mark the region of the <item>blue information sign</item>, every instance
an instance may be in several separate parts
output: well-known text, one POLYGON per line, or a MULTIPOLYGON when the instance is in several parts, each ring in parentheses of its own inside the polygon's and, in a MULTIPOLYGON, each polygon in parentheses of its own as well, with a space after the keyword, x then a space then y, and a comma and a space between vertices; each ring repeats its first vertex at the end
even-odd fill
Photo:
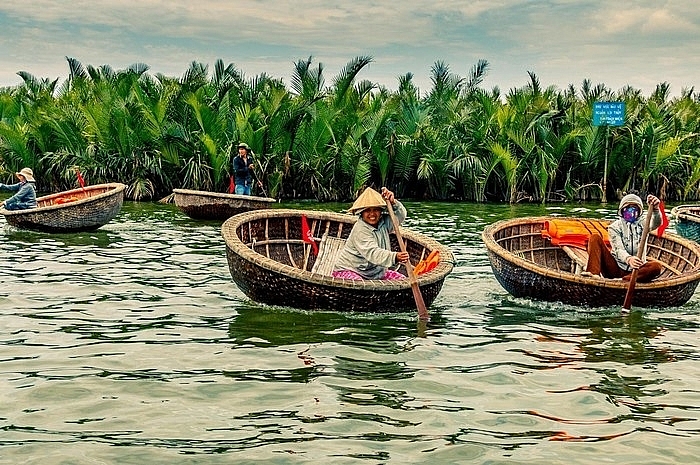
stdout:
POLYGON ((625 102, 594 102, 593 111, 593 126, 623 126, 625 117, 625 102))

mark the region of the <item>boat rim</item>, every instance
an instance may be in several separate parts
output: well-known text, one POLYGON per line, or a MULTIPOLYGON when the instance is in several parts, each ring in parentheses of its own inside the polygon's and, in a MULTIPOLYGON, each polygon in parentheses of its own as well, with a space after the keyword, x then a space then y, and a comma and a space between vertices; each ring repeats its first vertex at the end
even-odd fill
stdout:
POLYGON ((268 197, 261 197, 249 195, 234 194, 195 190, 183 189, 178 188, 173 190, 173 194, 194 195, 204 197, 210 197, 226 199, 245 200, 272 203, 277 203, 276 199, 268 197))
POLYGON ((671 216, 677 219, 684 219, 696 222, 700 221, 700 215, 694 213, 690 210, 700 210, 700 205, 694 204, 683 204, 672 208, 671 212, 671 216))

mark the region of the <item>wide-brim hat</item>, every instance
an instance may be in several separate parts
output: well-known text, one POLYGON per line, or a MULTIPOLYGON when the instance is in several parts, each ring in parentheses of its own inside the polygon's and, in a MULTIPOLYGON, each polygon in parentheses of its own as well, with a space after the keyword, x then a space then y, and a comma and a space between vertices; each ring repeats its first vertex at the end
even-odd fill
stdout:
POLYGON ((32 169, 30 168, 26 167, 14 174, 23 176, 27 181, 35 182, 32 169))
POLYGON ((360 195, 348 210, 351 214, 358 214, 367 208, 386 208, 386 203, 381 194, 368 186, 360 195))
POLYGON ((246 143, 242 142, 240 142, 237 147, 238 149, 243 148, 247 149, 245 150, 250 150, 250 148, 246 143))

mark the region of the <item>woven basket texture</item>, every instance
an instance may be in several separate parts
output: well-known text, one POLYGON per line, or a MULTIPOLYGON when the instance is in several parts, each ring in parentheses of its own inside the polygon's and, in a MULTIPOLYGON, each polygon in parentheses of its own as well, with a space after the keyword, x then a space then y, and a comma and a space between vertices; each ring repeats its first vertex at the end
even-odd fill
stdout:
POLYGON ((338 258, 344 247, 346 240, 341 238, 324 234, 318 246, 318 254, 315 259, 311 272, 329 276, 331 276, 338 258))
MULTIPOLYGON (((358 217, 351 215, 328 212, 279 209, 271 209, 240 214, 227 220, 222 227, 222 235, 226 243, 229 268, 234 282, 250 299, 261 303, 312 310, 320 309, 359 312, 398 312, 416 308, 409 280, 371 280, 357 281, 335 278, 319 273, 312 273, 316 257, 312 251, 312 246, 302 240, 301 216, 305 216, 315 241, 319 244, 323 235, 346 239, 358 217)), ((417 278, 426 305, 430 305, 440 292, 445 278, 452 271, 454 259, 450 249, 425 236, 402 229, 402 234, 413 264, 436 249, 440 251, 441 261, 435 269, 417 278)), ((399 250, 395 237, 392 233, 392 250, 399 250)), ((402 266, 398 271, 406 273, 402 266)))
POLYGON ((108 183, 88 186, 37 198, 37 208, 12 211, 0 210, 5 217, 8 224, 18 228, 50 232, 73 232, 94 230, 104 225, 110 221, 120 212, 123 202, 125 185, 118 183, 108 183), (65 203, 60 202, 67 199, 65 203))
POLYGON ((277 201, 271 198, 212 192, 181 189, 173 189, 175 204, 181 211, 191 218, 195 219, 214 220, 224 220, 237 214, 255 210, 270 208, 277 201))
MULTIPOLYGON (((545 217, 535 217, 500 221, 485 228, 482 234, 494 274, 501 285, 512 295, 548 301, 558 301, 572 305, 593 307, 622 305, 627 291, 627 284, 624 280, 582 276, 574 273, 575 263, 560 247, 552 245, 550 241, 542 236, 545 221, 553 219, 545 217)), ((637 283, 632 304, 636 307, 669 307, 682 305, 692 297, 700 279, 700 245, 672 233, 666 232, 662 238, 653 233, 649 235, 647 256, 664 263, 664 270, 660 277, 649 283, 637 283)))

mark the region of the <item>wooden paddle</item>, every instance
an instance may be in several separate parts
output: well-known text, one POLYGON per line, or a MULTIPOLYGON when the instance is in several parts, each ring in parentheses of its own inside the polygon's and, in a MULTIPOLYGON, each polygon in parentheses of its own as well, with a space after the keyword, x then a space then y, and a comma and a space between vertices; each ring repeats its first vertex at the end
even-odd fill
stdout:
MULTIPOLYGON (((263 186, 262 182, 254 171, 253 170, 253 175, 258 183, 258 187, 260 188, 263 194, 263 196, 267 198, 268 196, 263 186)), ((262 167, 262 166, 259 161, 257 161, 258 167, 259 168, 261 173, 263 172, 262 167)))
MULTIPOLYGON (((638 248, 637 254, 637 258, 642 259, 646 248, 646 244, 649 232, 651 219, 653 213, 651 207, 650 207, 647 213, 644 224, 642 234, 638 248)), ((630 311, 633 297, 638 273, 638 268, 635 268, 632 272, 624 302, 622 308, 623 311, 630 311)))
MULTIPOLYGON (((429 320, 429 315, 413 269, 413 267, 409 259, 405 264, 417 309, 420 320, 429 320)), ((395 235, 396 235, 400 250, 403 252, 407 252, 405 244, 400 231, 400 226, 393 209, 393 207, 388 199, 385 200, 390 217, 393 224, 395 235)))

